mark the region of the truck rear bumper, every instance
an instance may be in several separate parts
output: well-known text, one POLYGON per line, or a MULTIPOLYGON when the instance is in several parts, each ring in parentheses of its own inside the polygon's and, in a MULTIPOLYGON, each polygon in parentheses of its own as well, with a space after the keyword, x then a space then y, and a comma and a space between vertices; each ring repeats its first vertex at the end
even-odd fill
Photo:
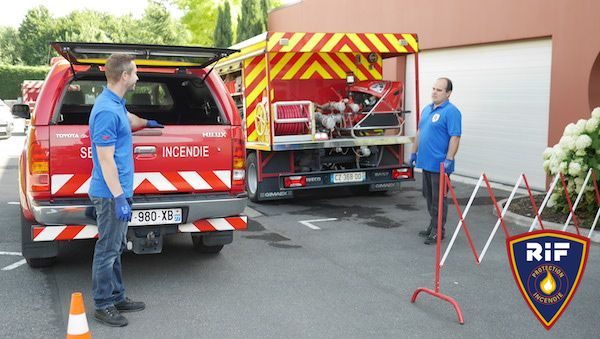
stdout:
MULTIPOLYGON (((133 196, 133 209, 148 209, 181 208, 185 211, 183 220, 188 223, 199 220, 240 215, 247 205, 247 197, 245 193, 235 196, 227 194, 199 195, 141 196, 133 196)), ((31 205, 31 211, 35 219, 34 223, 46 225, 96 225, 94 207, 89 199, 57 199, 53 202, 46 202, 34 201, 31 205)))
MULTIPOLYGON (((96 225, 56 225, 52 226, 32 225, 32 238, 33 242, 63 241, 85 239, 92 239, 98 237, 98 229, 96 225)), ((177 225, 177 232, 184 233, 211 232, 228 232, 236 230, 243 230, 247 229, 247 216, 232 216, 234 217, 203 219, 183 224, 177 225)), ((130 229, 135 228, 144 228, 144 226, 130 226, 130 229)), ((160 226, 153 225, 148 227, 156 228, 160 226)))

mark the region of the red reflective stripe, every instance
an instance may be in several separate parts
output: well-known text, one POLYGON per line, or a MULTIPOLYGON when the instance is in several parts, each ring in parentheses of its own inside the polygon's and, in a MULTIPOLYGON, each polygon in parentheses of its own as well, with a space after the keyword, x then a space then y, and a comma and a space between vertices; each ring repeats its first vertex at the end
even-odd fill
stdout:
POLYGON ((231 217, 225 219, 237 230, 247 229, 247 222, 243 219, 245 218, 237 217, 231 217))
POLYGON ((205 232, 215 231, 216 229, 206 220, 199 220, 192 223, 200 230, 200 231, 205 232))
POLYGON ((82 231, 85 226, 78 225, 74 225, 72 226, 68 226, 59 234, 58 234, 54 240, 70 240, 74 239, 77 234, 82 231))
POLYGON ((37 237, 44 229, 44 227, 33 227, 33 239, 37 238, 37 237))

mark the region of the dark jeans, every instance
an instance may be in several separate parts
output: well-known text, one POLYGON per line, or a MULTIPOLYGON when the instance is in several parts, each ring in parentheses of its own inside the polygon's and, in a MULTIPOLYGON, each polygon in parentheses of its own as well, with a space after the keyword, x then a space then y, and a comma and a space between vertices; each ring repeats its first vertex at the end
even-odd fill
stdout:
POLYGON ((90 197, 96 209, 97 221, 99 236, 95 246, 92 269, 93 297, 95 309, 103 309, 125 299, 125 288, 122 280, 121 259, 121 255, 126 246, 127 221, 123 222, 116 218, 114 199, 90 197))
MULTIPOLYGON (((437 229, 438 215, 439 191, 440 177, 440 173, 425 171, 427 170, 423 170, 422 173, 423 182, 423 186, 422 193, 426 200, 427 204, 427 208, 431 219, 428 227, 432 227, 435 233, 437 229)), ((447 198, 443 198, 442 225, 442 230, 445 231, 445 225, 447 216, 447 212, 448 208, 447 198)))

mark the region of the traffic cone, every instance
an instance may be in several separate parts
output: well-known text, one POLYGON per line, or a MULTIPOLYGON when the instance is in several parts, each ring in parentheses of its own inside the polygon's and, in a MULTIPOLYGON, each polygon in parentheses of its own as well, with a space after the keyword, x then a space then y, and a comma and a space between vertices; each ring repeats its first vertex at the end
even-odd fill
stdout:
POLYGON ((89 330, 83 301, 83 297, 81 292, 72 293, 67 332, 66 339, 82 339, 91 338, 91 334, 89 330))

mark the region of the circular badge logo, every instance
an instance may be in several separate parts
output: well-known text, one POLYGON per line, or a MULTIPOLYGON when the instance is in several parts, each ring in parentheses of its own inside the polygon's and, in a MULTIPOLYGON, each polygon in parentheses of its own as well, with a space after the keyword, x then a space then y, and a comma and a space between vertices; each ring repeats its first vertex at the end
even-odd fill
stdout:
POLYGON ((440 117, 441 116, 437 113, 433 115, 432 118, 432 122, 434 122, 434 123, 438 121, 440 117))
POLYGON ((564 270, 553 264, 544 264, 533 269, 529 276, 527 284, 527 288, 532 300, 544 305, 550 305, 558 303, 564 299, 569 289, 569 280, 564 270))

